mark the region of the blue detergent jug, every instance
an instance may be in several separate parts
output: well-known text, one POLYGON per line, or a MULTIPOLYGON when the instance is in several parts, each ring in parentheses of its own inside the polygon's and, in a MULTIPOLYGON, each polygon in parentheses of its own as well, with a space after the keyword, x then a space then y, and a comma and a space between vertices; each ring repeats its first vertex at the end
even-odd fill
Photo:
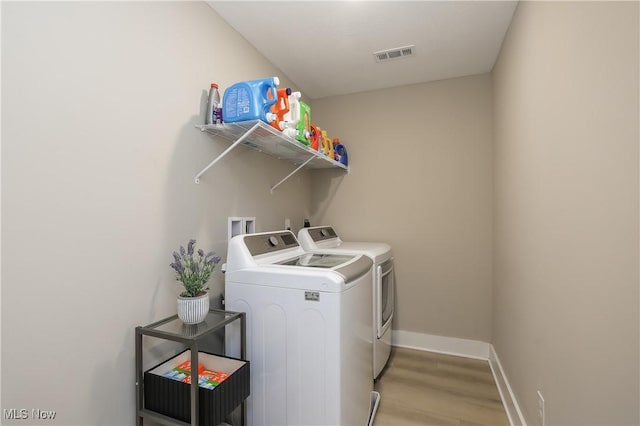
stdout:
POLYGON ((271 106, 277 102, 277 85, 280 83, 278 77, 267 78, 241 82, 236 83, 226 89, 223 98, 223 121, 227 123, 259 119, 269 124, 276 119, 276 115, 270 112, 271 106))

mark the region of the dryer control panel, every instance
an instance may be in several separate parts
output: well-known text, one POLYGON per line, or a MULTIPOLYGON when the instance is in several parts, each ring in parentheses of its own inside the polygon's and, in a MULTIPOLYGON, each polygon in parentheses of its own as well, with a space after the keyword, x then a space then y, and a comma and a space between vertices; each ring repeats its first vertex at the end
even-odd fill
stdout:
POLYGON ((307 230, 313 241, 317 242, 337 237, 337 235, 334 230, 331 226, 311 228, 307 230))
POLYGON ((244 237, 244 242, 252 256, 255 256, 267 253, 275 252, 281 250, 299 247, 298 241, 291 231, 277 231, 277 232, 257 234, 249 234, 244 237))

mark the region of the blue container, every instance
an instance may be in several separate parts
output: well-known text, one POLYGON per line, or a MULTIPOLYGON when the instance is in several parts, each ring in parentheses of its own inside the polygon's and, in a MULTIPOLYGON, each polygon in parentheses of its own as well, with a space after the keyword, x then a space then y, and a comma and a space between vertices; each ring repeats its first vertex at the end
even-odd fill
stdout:
POLYGON ((277 102, 277 86, 280 80, 276 77, 269 77, 269 78, 240 82, 234 84, 225 90, 223 98, 223 121, 227 123, 259 119, 268 124, 275 119, 270 112, 271 106, 277 102))
POLYGON ((336 144, 334 147, 336 158, 337 161, 345 165, 346 166, 348 166, 348 156, 346 148, 341 144, 336 144))

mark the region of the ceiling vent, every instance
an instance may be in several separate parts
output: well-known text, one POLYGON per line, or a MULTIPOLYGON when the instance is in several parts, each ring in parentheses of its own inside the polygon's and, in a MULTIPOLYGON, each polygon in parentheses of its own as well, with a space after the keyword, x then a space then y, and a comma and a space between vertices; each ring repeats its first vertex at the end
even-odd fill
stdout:
POLYGON ((376 62, 384 62, 398 59, 402 58, 415 56, 415 44, 407 46, 389 49, 384 50, 373 53, 376 62))

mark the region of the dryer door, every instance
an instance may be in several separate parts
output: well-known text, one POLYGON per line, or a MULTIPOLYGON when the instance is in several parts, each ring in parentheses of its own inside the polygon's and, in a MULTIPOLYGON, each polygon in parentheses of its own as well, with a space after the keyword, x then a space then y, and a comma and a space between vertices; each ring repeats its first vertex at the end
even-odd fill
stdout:
POLYGON ((380 339, 390 326, 393 318, 394 307, 395 279, 393 257, 377 267, 376 276, 377 281, 376 286, 376 319, 377 337, 380 339))

